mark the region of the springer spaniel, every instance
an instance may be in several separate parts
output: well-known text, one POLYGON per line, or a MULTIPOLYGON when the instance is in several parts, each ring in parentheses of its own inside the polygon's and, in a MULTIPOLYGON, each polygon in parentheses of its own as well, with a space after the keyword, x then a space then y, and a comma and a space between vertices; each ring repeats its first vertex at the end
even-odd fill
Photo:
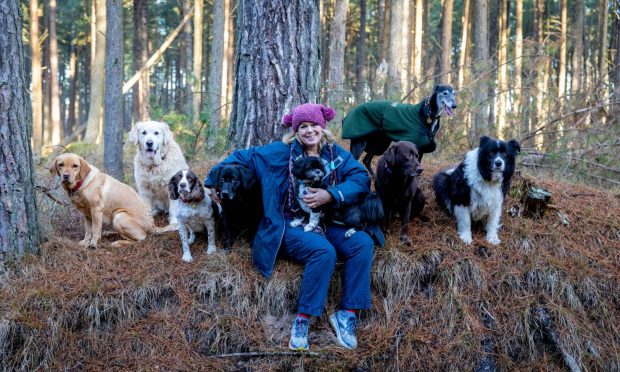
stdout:
POLYGON ((212 202, 210 197, 206 197, 205 190, 197 176, 190 170, 180 170, 171 178, 168 184, 169 196, 171 200, 180 200, 176 216, 179 226, 179 233, 182 244, 183 252, 182 260, 190 263, 193 259, 189 247, 195 240, 195 232, 203 231, 206 226, 208 237, 208 247, 207 254, 215 253, 216 249, 215 240, 215 222, 212 202))

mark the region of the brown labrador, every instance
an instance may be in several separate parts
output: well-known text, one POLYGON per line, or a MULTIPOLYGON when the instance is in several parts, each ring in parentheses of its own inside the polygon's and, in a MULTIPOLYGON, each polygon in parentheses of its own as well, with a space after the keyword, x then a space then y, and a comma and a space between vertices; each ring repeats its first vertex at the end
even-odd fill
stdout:
POLYGON ((101 237, 103 223, 110 224, 119 233, 123 240, 114 241, 115 246, 131 244, 136 241, 144 240, 149 233, 165 231, 155 227, 150 211, 134 189, 127 185, 100 171, 77 154, 67 153, 57 157, 50 166, 50 172, 60 177, 61 183, 72 203, 84 216, 85 238, 78 245, 96 248, 101 237))
POLYGON ((420 215, 425 204, 425 198, 423 192, 418 186, 419 178, 423 170, 419 162, 419 153, 416 146, 412 143, 407 141, 400 141, 391 144, 377 163, 375 185, 376 190, 382 200, 385 217, 385 227, 387 227, 394 212, 399 214, 401 222, 401 232, 400 241, 408 245, 412 244, 408 232, 408 224, 411 219, 420 215))

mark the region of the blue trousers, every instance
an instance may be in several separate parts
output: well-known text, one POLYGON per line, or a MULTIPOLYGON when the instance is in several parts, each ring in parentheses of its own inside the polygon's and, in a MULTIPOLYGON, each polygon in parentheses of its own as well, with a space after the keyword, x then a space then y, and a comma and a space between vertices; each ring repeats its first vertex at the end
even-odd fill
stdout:
POLYGON ((374 244, 372 239, 366 232, 358 231, 348 239, 344 236, 348 228, 332 225, 328 226, 324 235, 313 232, 304 232, 302 226, 293 228, 289 226, 287 221, 282 247, 283 253, 300 263, 305 265, 302 281, 298 307, 298 313, 316 316, 321 315, 324 309, 329 286, 337 259, 344 261, 343 286, 343 297, 341 303, 341 309, 369 309, 371 304, 370 281, 370 274, 374 253, 374 244))

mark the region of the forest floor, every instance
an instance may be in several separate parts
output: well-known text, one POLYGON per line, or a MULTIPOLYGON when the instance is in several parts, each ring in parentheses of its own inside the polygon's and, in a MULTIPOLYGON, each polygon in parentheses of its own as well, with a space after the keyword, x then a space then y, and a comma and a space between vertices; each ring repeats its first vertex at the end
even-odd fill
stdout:
MULTIPOLYGON (((302 369, 390 369, 470 370, 478 368, 566 370, 620 370, 620 193, 519 172, 504 203, 499 247, 486 243, 482 226, 474 226, 474 245, 464 245, 458 238, 454 221, 437 208, 430 185, 430 176, 447 164, 426 156, 421 186, 429 201, 424 212, 431 222, 411 222, 412 247, 398 244, 397 224, 392 225, 384 248, 377 249, 372 270, 372 310, 361 312, 358 333, 359 348, 351 351, 338 347, 326 315, 313 320, 310 330, 310 352, 289 352, 287 344, 299 290, 302 266, 280 259, 270 280, 262 277, 252 268, 250 244, 240 240, 230 253, 206 254, 206 237, 201 237, 192 248, 193 263, 182 263, 180 241, 176 233, 153 236, 128 248, 113 248, 108 237, 95 251, 76 245, 83 235, 82 215, 69 205, 62 206, 41 195, 42 224, 46 240, 39 255, 28 256, 18 265, 6 267, 0 279, 0 368, 4 369, 227 370, 302 369), (553 193, 549 207, 542 217, 534 219, 523 213, 522 195, 529 181, 553 193)), ((338 265, 330 290, 326 314, 336 310, 342 289, 342 266, 338 265)), ((196 169, 203 176, 212 163, 196 169)))

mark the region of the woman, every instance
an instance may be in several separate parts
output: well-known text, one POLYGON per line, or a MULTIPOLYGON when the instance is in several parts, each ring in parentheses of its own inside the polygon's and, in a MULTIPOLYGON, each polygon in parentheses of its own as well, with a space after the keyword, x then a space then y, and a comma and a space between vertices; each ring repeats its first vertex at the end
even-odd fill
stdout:
MULTIPOLYGON (((333 135, 326 127, 326 123, 336 115, 334 109, 320 104, 307 103, 296 107, 283 118, 284 125, 292 128, 292 132, 284 136, 283 140, 263 146, 237 151, 222 162, 245 165, 260 182, 265 213, 253 242, 253 261, 259 272, 268 277, 272 274, 277 254, 281 249, 284 254, 305 265, 298 307, 298 314, 292 327, 289 348, 296 350, 308 350, 308 320, 310 316, 320 316, 324 309, 329 285, 337 259, 344 261, 343 295, 340 310, 330 316, 330 322, 334 328, 340 345, 351 349, 357 346, 355 331, 356 311, 370 308, 370 271, 373 258, 373 239, 365 232, 359 231, 349 238, 345 238, 346 226, 328 225, 324 233, 305 232, 302 226, 290 227, 290 223, 296 215, 297 207, 293 190, 293 177, 290 171, 293 161, 302 156, 321 156, 328 174, 325 178, 326 188, 311 188, 303 200, 313 209, 323 205, 339 207, 360 201, 369 192, 370 182, 367 172, 347 151, 337 144, 333 135)), ((205 181, 205 187, 214 187, 213 169, 205 181)))

